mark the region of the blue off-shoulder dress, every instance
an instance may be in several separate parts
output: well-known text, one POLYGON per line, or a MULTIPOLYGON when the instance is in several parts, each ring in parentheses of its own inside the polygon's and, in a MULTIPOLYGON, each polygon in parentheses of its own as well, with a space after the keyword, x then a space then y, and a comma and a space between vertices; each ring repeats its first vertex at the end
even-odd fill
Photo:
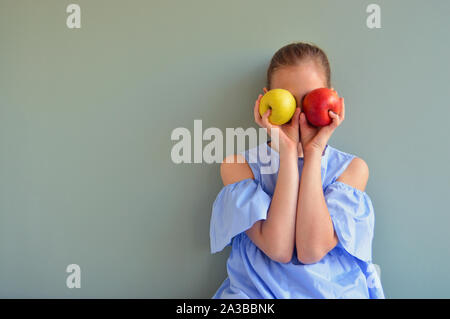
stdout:
MULTIPOLYGON (((356 156, 326 145, 322 157, 321 172, 324 196, 339 243, 318 262, 313 264, 302 264, 294 252, 290 262, 282 263, 272 260, 252 242, 245 232, 257 221, 266 219, 277 180, 279 165, 279 154, 265 142, 242 153, 253 172, 254 179, 247 179, 222 187, 213 204, 210 225, 210 235, 211 253, 216 253, 231 245, 231 252, 227 262, 227 276, 212 298, 241 299, 247 298, 256 299, 303 298, 384 298, 384 294, 378 274, 372 262, 372 241, 374 233, 374 211, 372 203, 367 193, 336 180, 356 156)), ((298 158, 299 173, 301 177, 303 158, 298 158)))

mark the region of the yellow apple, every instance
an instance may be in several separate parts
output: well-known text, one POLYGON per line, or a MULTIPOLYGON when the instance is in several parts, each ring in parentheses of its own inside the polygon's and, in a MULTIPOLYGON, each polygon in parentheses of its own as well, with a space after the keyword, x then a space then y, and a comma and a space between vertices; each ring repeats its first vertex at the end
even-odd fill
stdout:
POLYGON ((288 90, 280 89, 273 89, 266 92, 260 101, 259 111, 261 116, 266 112, 268 108, 271 108, 271 114, 269 117, 269 122, 273 124, 280 125, 287 123, 292 117, 295 111, 296 107, 296 101, 294 97, 288 90))

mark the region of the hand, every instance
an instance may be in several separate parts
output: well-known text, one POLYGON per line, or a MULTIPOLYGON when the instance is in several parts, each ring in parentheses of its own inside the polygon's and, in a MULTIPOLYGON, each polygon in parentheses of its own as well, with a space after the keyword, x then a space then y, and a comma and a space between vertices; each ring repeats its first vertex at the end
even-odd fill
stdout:
POLYGON ((310 153, 318 152, 322 153, 329 139, 333 133, 336 128, 342 123, 345 117, 345 108, 344 99, 340 98, 342 105, 342 111, 340 116, 329 109, 329 114, 332 120, 332 122, 326 126, 321 127, 317 127, 313 126, 307 122, 306 116, 304 112, 300 113, 299 120, 301 140, 303 151, 306 157, 310 153))
MULTIPOLYGON (((275 134, 278 135, 278 138, 274 137, 271 141, 271 144, 278 148, 280 153, 285 149, 291 149, 296 151, 294 152, 298 152, 299 134, 299 119, 300 109, 298 106, 296 109, 293 116, 290 121, 282 125, 276 125, 271 123, 268 119, 271 113, 271 109, 270 108, 264 113, 262 118, 259 112, 260 101, 263 95, 261 93, 257 99, 255 103, 254 110, 254 114, 255 122, 261 127, 265 128, 267 133, 272 137, 271 128, 275 134)), ((264 93, 267 93, 267 88, 263 88, 264 93)))

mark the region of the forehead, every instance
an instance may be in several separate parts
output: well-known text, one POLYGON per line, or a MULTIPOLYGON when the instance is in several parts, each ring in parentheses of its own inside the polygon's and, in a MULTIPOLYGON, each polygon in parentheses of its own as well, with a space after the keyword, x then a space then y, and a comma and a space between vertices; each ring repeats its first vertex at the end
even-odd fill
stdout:
POLYGON ((317 88, 324 87, 326 86, 325 74, 319 66, 313 62, 304 62, 297 65, 291 66, 286 66, 276 70, 272 75, 271 84, 271 89, 282 88, 289 91, 299 100, 307 93, 317 88))

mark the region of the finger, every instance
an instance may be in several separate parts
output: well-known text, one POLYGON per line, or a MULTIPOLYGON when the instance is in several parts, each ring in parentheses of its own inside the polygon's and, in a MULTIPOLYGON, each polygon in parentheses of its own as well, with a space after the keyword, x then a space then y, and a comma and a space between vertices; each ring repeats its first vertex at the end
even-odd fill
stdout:
POLYGON ((263 89, 264 93, 267 93, 268 91, 268 90, 265 86, 263 89))
POLYGON ((304 112, 301 112, 299 116, 299 130, 301 135, 304 136, 304 134, 309 134, 307 133, 311 131, 311 129, 308 123, 304 112))
POLYGON ((318 132, 317 134, 317 138, 322 141, 324 141, 324 144, 328 141, 331 136, 336 128, 340 125, 341 121, 339 115, 330 110, 329 109, 329 114, 331 118, 331 122, 327 125, 320 127, 318 132))
POLYGON ((305 123, 305 119, 306 121, 305 117, 305 113, 303 112, 302 111, 299 115, 299 122, 300 126, 304 125, 305 123))
POLYGON ((295 127, 293 128, 298 127, 299 123, 300 112, 300 108, 298 107, 297 107, 291 119, 290 126, 295 127))
POLYGON ((316 128, 310 124, 307 120, 306 115, 304 112, 301 112, 299 118, 299 123, 301 128, 310 129, 316 128))
POLYGON ((340 122, 340 118, 339 115, 331 110, 329 110, 329 115, 332 120, 332 122, 327 126, 331 126, 335 128, 335 127, 339 126, 340 122))
POLYGON ((259 110, 260 101, 262 97, 262 94, 259 94, 259 95, 256 101, 255 100, 254 111, 254 117, 255 121, 258 125, 262 126, 261 117, 259 110))
POLYGON ((270 108, 263 114, 262 119, 263 127, 269 129, 273 127, 273 124, 270 123, 269 118, 269 117, 271 113, 271 109, 270 108))
POLYGON ((300 130, 303 130, 307 128, 307 122, 306 117, 304 112, 301 112, 299 116, 299 122, 300 130))
POLYGON ((345 117, 345 107, 344 98, 341 98, 342 108, 341 114, 340 118, 341 116, 341 121, 343 121, 345 117))

